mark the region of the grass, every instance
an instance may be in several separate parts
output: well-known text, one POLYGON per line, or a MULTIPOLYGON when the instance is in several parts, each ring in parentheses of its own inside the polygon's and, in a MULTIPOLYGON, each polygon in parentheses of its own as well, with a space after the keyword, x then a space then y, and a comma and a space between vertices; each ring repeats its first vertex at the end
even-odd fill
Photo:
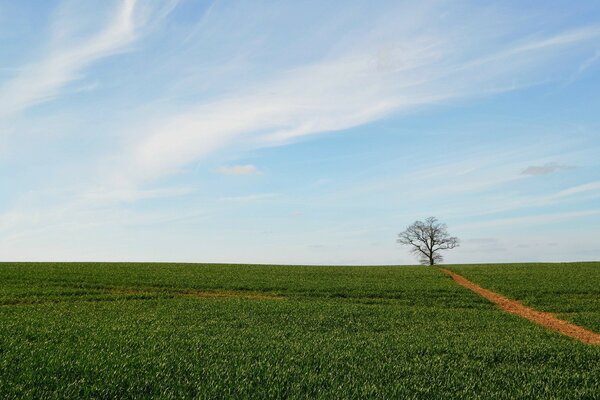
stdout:
MULTIPOLYGON (((503 312, 459 285, 433 267, 309 267, 155 264, 25 264, 0 264, 0 398, 260 398, 463 398, 600 398, 600 348, 576 342, 503 312)), ((564 281, 573 276, 565 269, 564 281)))
POLYGON ((496 291, 540 310, 556 313, 560 317, 600 333, 600 262, 588 262, 586 263, 527 264, 473 265, 449 266, 450 269, 487 288, 496 291))

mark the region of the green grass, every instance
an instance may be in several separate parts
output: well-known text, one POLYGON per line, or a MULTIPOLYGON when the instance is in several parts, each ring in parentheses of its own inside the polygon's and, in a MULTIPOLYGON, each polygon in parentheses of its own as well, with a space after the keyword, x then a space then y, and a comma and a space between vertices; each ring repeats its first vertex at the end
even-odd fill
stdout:
POLYGON ((487 288, 501 293, 509 297, 541 310, 556 313, 561 318, 566 319, 600 333, 600 262, 588 262, 586 263, 527 264, 473 265, 449 266, 450 269, 487 288))
POLYGON ((299 267, 157 264, 11 264, 0 264, 0 398, 254 398, 258 399, 281 398, 501 398, 600 398, 600 347, 587 346, 503 312, 459 285, 433 267, 299 267), (186 296, 195 292, 226 293, 224 298, 186 296), (258 293, 283 297, 252 299, 243 297, 258 293))

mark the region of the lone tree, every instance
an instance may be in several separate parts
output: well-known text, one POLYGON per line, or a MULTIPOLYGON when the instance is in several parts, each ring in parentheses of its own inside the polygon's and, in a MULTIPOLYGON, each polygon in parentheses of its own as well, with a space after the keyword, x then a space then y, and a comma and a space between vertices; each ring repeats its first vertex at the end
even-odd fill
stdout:
POLYGON ((416 221, 404 231, 398 235, 398 243, 405 245, 411 246, 411 252, 419 257, 421 265, 432 265, 440 263, 444 259, 439 252, 443 250, 448 250, 459 246, 459 239, 448 234, 446 224, 441 223, 434 217, 430 217, 423 221, 416 221))

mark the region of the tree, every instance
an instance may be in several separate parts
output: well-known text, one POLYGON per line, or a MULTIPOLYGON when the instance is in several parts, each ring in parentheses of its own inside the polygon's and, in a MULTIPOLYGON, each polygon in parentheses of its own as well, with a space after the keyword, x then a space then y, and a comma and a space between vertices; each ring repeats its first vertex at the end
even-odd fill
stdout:
POLYGON ((459 246, 459 239, 448 234, 446 224, 441 223, 434 217, 430 217, 423 221, 416 221, 405 230, 398 235, 398 243, 405 245, 411 246, 411 252, 420 258, 420 263, 424 265, 433 265, 442 262, 443 258, 439 251, 452 249, 459 246))

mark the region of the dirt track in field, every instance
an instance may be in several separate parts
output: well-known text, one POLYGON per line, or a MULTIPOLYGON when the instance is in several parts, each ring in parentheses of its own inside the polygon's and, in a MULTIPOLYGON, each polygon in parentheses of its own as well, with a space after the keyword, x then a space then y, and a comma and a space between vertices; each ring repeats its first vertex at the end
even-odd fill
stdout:
POLYGON ((441 271, 449 275, 454 281, 496 304, 502 309, 507 312, 520 316, 545 327, 588 344, 600 345, 600 334, 563 320, 559 319, 552 313, 539 311, 526 306, 515 300, 509 299, 499 294, 481 287, 460 275, 444 268, 440 268, 441 271))

